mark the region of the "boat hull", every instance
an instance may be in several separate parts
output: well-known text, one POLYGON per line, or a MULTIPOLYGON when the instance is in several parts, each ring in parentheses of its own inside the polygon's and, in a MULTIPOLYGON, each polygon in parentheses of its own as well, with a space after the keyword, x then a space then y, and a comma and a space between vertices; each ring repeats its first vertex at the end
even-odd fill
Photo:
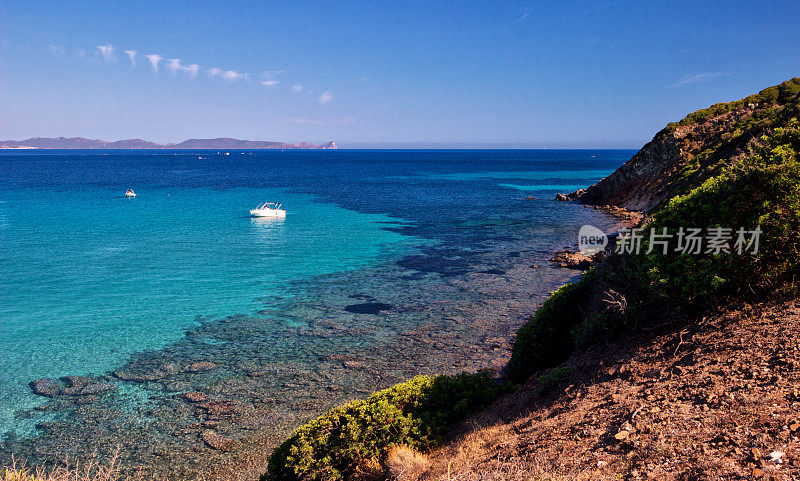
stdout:
POLYGON ((253 209, 249 211, 252 217, 271 217, 282 218, 286 216, 286 210, 270 209, 253 209))

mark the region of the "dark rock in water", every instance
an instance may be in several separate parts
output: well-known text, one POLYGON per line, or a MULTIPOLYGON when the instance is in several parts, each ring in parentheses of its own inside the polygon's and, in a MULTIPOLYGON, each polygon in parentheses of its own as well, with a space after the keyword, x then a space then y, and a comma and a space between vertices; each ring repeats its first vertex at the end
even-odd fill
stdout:
POLYGON ((428 249, 425 254, 419 255, 409 255, 395 263, 400 267, 424 273, 436 273, 443 277, 453 277, 467 274, 470 272, 471 260, 475 258, 478 252, 453 249, 428 249))
POLYGON ((91 378, 86 377, 82 376, 77 376, 72 375, 68 376, 65 376, 60 379, 65 382, 68 388, 80 388, 88 384, 92 381, 91 378))
POLYGON ((96 383, 91 383, 85 386, 81 390, 80 395, 95 395, 104 393, 115 389, 115 386, 113 384, 106 382, 98 382, 96 383))
POLYGON ((200 362, 196 362, 188 366, 185 370, 186 372, 195 373, 203 372, 213 370, 217 368, 217 366, 214 362, 202 361, 200 362))
POLYGON ((556 201, 568 201, 569 199, 567 195, 562 193, 558 193, 555 198, 556 201))
POLYGON ((237 401, 229 400, 219 400, 217 401, 210 401, 200 404, 199 407, 207 412, 207 414, 214 416, 227 416, 236 414, 241 410, 241 406, 237 401))
POLYGON ((82 395, 75 398, 75 405, 87 405, 94 404, 100 401, 100 397, 93 395, 82 395))
POLYGON ((114 377, 124 381, 142 383, 157 381, 161 380, 169 376, 180 372, 179 366, 173 362, 167 362, 162 364, 157 368, 139 369, 133 368, 133 371, 129 366, 128 370, 121 370, 113 372, 114 377))
POLYGON ((219 421, 209 420, 207 421, 203 421, 199 423, 195 423, 187 426, 187 429, 215 429, 219 427, 219 421))
POLYGON ((392 309, 394 306, 390 304, 383 303, 377 302, 365 302, 367 303, 354 304, 346 306, 345 309, 348 312, 360 314, 371 314, 376 315, 383 311, 392 309))
POLYGON ((170 382, 164 385, 165 390, 173 392, 180 392, 188 390, 192 387, 191 383, 184 381, 177 381, 173 382, 170 382))
POLYGON ((349 369, 360 369, 364 367, 365 363, 357 357, 341 354, 335 354, 331 355, 325 355, 320 358, 327 361, 337 361, 341 362, 342 366, 349 369))
POLYGON ((180 370, 178 364, 171 362, 167 362, 162 364, 160 368, 155 371, 162 373, 166 376, 168 375, 177 374, 180 370))
POLYGON ((146 373, 136 373, 125 371, 114 371, 113 374, 115 378, 125 381, 141 383, 150 382, 162 379, 167 376, 167 373, 157 370, 146 373))
POLYGON ((57 396, 62 390, 62 385, 53 379, 47 378, 42 379, 38 379, 30 382, 30 386, 34 394, 41 395, 39 396, 53 397, 57 396))
POLYGON ((590 268, 593 261, 593 258, 578 252, 573 252, 566 250, 557 253, 550 261, 555 263, 560 267, 584 270, 590 268))
POLYGON ((53 422, 43 421, 45 422, 40 422, 36 424, 36 428, 42 431, 56 431, 64 426, 59 422, 53 422))
POLYGON ((484 271, 479 271, 480 273, 498 275, 503 275, 507 272, 501 269, 493 268, 492 269, 482 270, 484 271))
POLYGON ((359 361, 351 360, 344 360, 343 362, 342 360, 343 367, 350 369, 360 369, 364 367, 365 366, 363 362, 359 361))
POLYGON ((115 389, 114 385, 108 382, 97 381, 96 378, 92 378, 80 376, 66 376, 61 379, 66 383, 67 387, 61 391, 60 395, 67 396, 91 396, 101 394, 115 389))
POLYGON ((239 444, 236 440, 222 436, 210 429, 207 429, 200 434, 201 439, 211 448, 224 452, 231 451, 237 448, 239 444))
POLYGON ((207 394, 199 392, 186 392, 181 395, 182 398, 187 401, 193 403, 209 401, 209 397, 207 394))

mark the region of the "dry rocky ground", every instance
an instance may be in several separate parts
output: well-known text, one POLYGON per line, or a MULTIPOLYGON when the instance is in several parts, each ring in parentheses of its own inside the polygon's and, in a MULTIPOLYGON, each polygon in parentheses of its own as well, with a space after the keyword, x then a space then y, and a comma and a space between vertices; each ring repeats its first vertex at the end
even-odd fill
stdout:
POLYGON ((461 425, 448 444, 425 458, 402 452, 396 453, 390 464, 398 479, 477 480, 622 479, 697 480, 708 479, 800 479, 800 340, 795 335, 800 325, 800 300, 733 307, 724 312, 631 335, 607 345, 597 345, 567 361, 568 368, 531 378, 522 388, 461 425))

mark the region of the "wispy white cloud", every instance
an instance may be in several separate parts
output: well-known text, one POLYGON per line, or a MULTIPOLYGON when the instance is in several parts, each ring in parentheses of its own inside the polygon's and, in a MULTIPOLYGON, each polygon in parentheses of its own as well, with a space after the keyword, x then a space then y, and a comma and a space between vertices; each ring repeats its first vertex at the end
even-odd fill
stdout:
POLYGON ((531 9, 525 9, 522 13, 518 18, 511 22, 511 24, 523 22, 530 18, 531 13, 531 9))
POLYGON ((184 71, 188 73, 192 78, 197 77, 200 67, 198 64, 183 65, 180 63, 180 59, 175 58, 167 61, 167 67, 172 71, 173 75, 180 71, 184 71))
POLYGON ((223 70, 215 67, 208 70, 209 75, 216 76, 227 80, 236 81, 241 79, 248 80, 249 77, 247 73, 241 73, 231 70, 223 70))
POLYGON ((131 68, 135 68, 135 59, 137 52, 134 50, 124 50, 123 52, 128 55, 129 58, 131 62, 131 68))
POLYGON ((240 73, 235 71, 229 70, 222 73, 222 78, 229 80, 235 80, 246 79, 248 74, 244 73, 240 73))
POLYGON ((144 56, 148 59, 154 72, 156 73, 158 72, 159 64, 160 61, 163 60, 163 57, 157 54, 150 54, 144 56))
POLYGON ((176 59, 171 59, 167 61, 167 68, 168 68, 172 71, 173 75, 177 73, 177 71, 181 69, 180 60, 181 59, 174 58, 176 59))
POLYGON ((279 81, 274 78, 274 77, 285 72, 282 70, 267 70, 262 73, 261 77, 264 79, 260 83, 265 86, 274 86, 279 84, 279 81))
MULTIPOLYGON (((141 56, 147 59, 154 73, 158 73, 162 60, 173 76, 183 71, 193 78, 198 77, 201 67, 197 64, 183 64, 179 58, 167 59, 158 54, 153 53, 141 56)), ((211 76, 218 77, 233 82, 242 80, 250 82, 250 74, 233 70, 225 70, 214 67, 204 70, 211 76)), ((266 70, 256 77, 258 82, 265 87, 274 87, 282 82, 275 77, 286 72, 283 70, 266 70)), ((110 44, 96 46, 95 57, 101 57, 106 64, 116 61, 115 48, 110 44)), ((130 49, 121 51, 130 59, 132 69, 136 67, 136 62, 138 54, 137 50, 130 49)), ((314 97, 314 91, 305 88, 302 84, 292 84, 292 91, 296 93, 304 92, 312 98, 314 97)), ((333 94, 329 91, 324 91, 318 98, 319 104, 328 104, 333 98, 333 94)), ((61 57, 65 56, 65 48, 50 44, 48 47, 53 55, 61 57)), ((87 56, 85 51, 79 49, 78 54, 82 57, 87 56)), ((305 119, 310 123, 314 123, 314 120, 305 119)), ((325 121, 329 124, 333 121, 325 121)), ((350 123, 348 119, 345 123, 350 123)))
POLYGON ((683 77, 678 81, 669 87, 679 87, 692 84, 706 82, 714 78, 726 75, 721 72, 703 72, 698 74, 688 75, 683 77))
POLYGON ((198 64, 192 64, 190 65, 182 67, 184 71, 188 72, 191 77, 194 78, 198 75, 200 67, 198 64))
POLYGON ((506 27, 515 25, 520 23, 525 22, 530 19, 532 15, 535 11, 531 8, 524 8, 518 17, 504 24, 506 27))
POLYGON ((48 47, 53 56, 64 58, 66 53, 64 47, 56 45, 48 45, 48 47))
POLYGON ((97 50, 98 50, 103 59, 106 64, 115 59, 114 54, 114 47, 109 44, 97 46, 97 50))

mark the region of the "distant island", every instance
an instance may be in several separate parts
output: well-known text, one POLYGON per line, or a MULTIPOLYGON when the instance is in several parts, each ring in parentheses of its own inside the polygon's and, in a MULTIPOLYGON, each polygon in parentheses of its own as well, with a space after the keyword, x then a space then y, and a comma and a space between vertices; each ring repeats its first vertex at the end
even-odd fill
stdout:
POLYGON ((160 144, 140 139, 129 139, 114 141, 107 141, 77 137, 65 137, 47 138, 36 137, 18 141, 12 140, 0 141, 0 149, 337 149, 337 145, 333 141, 318 145, 306 142, 290 143, 283 142, 243 140, 231 138, 191 139, 175 144, 171 143, 160 144))

